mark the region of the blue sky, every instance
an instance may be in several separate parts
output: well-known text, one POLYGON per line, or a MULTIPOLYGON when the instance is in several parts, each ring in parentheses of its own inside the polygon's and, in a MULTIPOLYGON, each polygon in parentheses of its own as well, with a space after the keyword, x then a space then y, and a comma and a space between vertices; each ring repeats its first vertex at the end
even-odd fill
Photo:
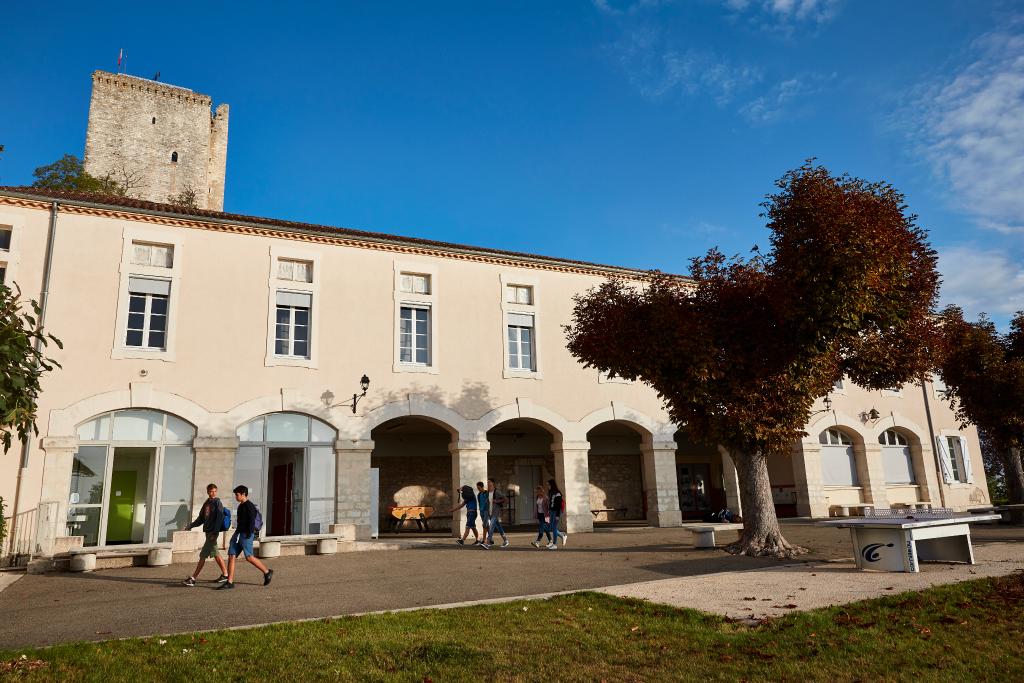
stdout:
POLYGON ((6 32, 0 52, 0 144, 0 184, 28 184, 32 169, 68 152, 82 155, 92 69, 115 70, 119 47, 127 49, 129 73, 193 88, 231 106, 226 210, 677 272, 713 245, 733 254, 767 242, 758 204, 781 174, 812 155, 835 171, 890 181, 903 191, 941 254, 945 300, 963 304, 972 315, 984 310, 1001 323, 1024 306, 1024 9, 1009 1, 677 0, 549 0, 536 2, 244 3, 125 3, 103 7, 78 3, 13 4, 4 11, 6 32))

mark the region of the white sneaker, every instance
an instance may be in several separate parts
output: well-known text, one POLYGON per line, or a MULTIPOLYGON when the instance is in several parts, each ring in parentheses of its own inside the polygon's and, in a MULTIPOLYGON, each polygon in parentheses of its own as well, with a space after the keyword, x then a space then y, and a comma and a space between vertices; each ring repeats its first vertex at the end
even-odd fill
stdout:
POLYGON ((506 548, 510 546, 511 545, 509 540, 507 539, 505 539, 502 544, 501 546, 502 548, 506 548))
POLYGON ((562 546, 564 547, 567 543, 568 534, 564 533, 561 534, 562 540, 562 546))
POLYGON ((550 543, 545 547, 550 550, 557 550, 558 546, 554 543, 550 543))
POLYGON ((534 541, 530 543, 536 548, 540 548, 540 544, 541 545, 539 541, 534 541))

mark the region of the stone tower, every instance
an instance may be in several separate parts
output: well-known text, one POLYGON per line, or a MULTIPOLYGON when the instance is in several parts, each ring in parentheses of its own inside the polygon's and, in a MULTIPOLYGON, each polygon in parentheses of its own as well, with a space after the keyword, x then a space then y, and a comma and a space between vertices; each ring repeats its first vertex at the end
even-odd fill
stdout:
POLYGON ((229 106, 222 103, 211 113, 211 97, 185 88, 127 75, 96 71, 92 75, 92 89, 84 161, 85 171, 100 178, 109 175, 118 180, 130 179, 129 194, 138 198, 164 203, 189 188, 195 191, 197 207, 219 211, 223 210, 226 164, 229 106))

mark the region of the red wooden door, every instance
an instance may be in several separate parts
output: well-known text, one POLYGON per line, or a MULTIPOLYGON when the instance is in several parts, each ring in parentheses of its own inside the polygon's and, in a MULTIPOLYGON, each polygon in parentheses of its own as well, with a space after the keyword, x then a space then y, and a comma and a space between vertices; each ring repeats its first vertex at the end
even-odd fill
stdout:
POLYGON ((270 535, 275 536, 288 535, 292 533, 292 498, 294 471, 292 462, 274 466, 272 474, 272 485, 270 535))

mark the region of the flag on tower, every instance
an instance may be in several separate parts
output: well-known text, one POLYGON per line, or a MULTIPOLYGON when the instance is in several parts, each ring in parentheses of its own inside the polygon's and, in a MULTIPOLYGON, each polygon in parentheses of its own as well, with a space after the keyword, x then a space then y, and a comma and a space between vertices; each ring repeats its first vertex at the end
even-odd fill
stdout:
POLYGON ((124 55, 124 50, 122 47, 119 52, 118 61, 117 63, 119 68, 121 66, 124 55))

